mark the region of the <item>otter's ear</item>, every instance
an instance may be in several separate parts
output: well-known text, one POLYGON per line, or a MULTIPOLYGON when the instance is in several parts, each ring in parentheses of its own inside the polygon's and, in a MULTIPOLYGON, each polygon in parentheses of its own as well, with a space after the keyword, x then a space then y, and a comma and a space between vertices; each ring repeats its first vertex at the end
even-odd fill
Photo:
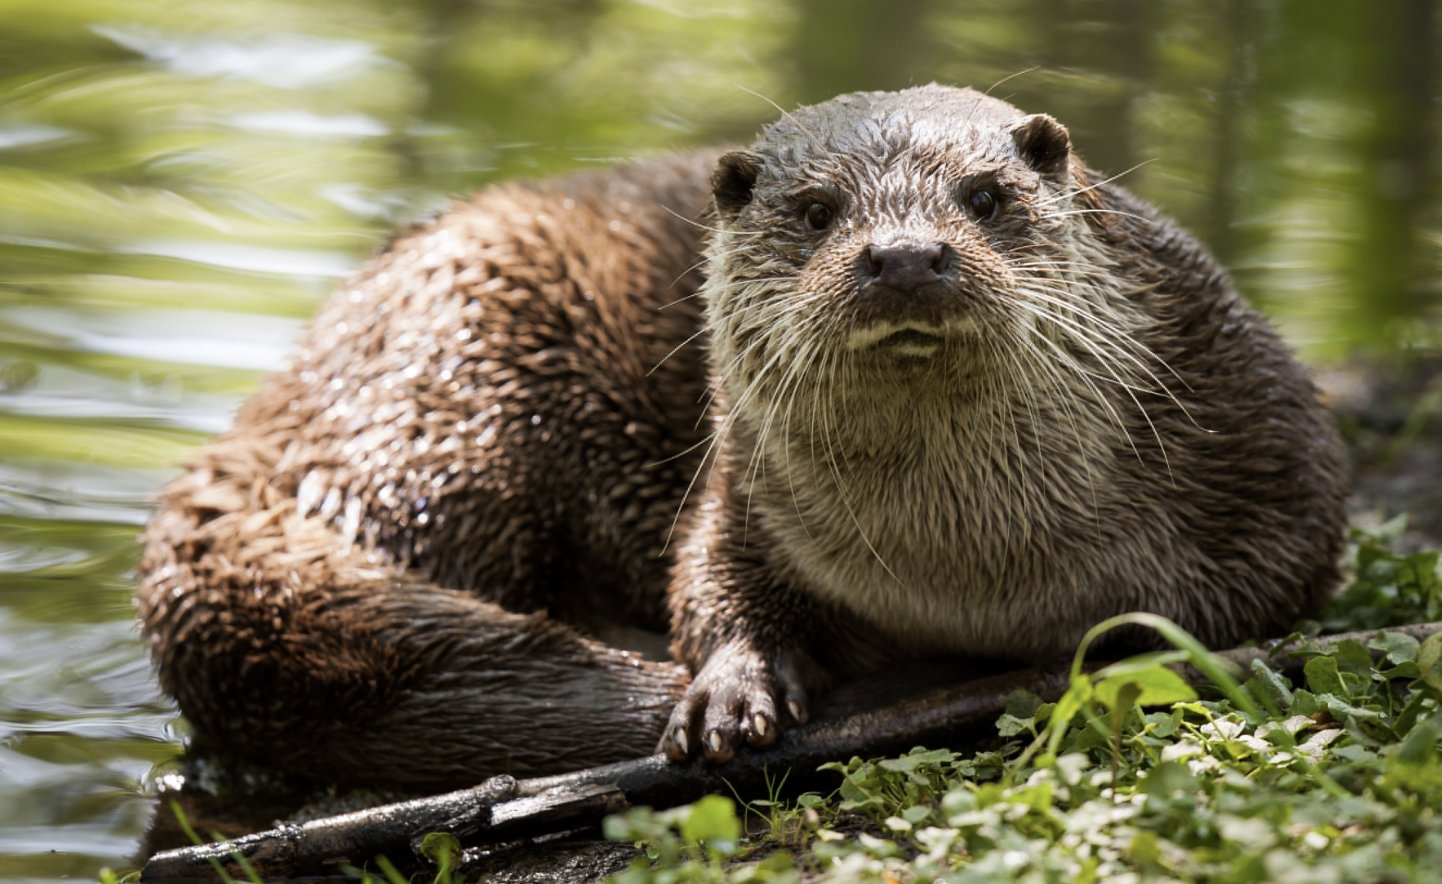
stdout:
POLYGON ((1054 174, 1065 170, 1071 149, 1069 131, 1060 123, 1047 114, 1036 114, 1027 117, 1012 130, 1013 139, 1022 158, 1032 169, 1044 175, 1054 174))
POLYGON ((712 190, 718 212, 725 218, 732 218, 751 201, 756 180, 762 165, 761 157, 749 151, 732 151, 721 156, 711 179, 712 190))

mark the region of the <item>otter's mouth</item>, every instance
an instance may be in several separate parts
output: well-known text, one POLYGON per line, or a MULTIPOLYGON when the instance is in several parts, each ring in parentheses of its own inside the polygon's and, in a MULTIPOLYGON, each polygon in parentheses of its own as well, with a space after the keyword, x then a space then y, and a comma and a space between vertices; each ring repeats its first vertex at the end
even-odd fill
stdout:
POLYGON ((944 343, 941 335, 914 329, 904 329, 890 334, 875 343, 873 347, 877 349, 882 349, 900 347, 935 347, 944 343))
POLYGON ((948 322, 945 326, 909 323, 903 325, 881 322, 854 331, 846 340, 847 350, 885 352, 903 355, 930 355, 940 348, 949 340, 966 330, 948 322))

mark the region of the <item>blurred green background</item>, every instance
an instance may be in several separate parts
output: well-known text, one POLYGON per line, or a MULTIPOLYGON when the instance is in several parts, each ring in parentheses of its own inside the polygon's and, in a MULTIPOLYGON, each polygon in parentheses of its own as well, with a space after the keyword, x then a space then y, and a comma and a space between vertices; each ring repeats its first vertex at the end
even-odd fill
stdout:
POLYGON ((0 0, 0 878, 47 880, 125 864, 149 810, 144 794, 177 750, 172 710, 156 690, 132 627, 129 582, 148 494, 170 476, 190 448, 218 429, 261 374, 276 365, 317 301, 395 226, 493 178, 545 173, 713 140, 744 140, 782 107, 854 90, 936 81, 975 85, 1067 122, 1082 153, 1203 236, 1310 360, 1437 350, 1442 252, 1442 202, 1439 198, 1439 18, 1435 2, 1096 0, 692 0, 413 0, 42 0, 0 0))

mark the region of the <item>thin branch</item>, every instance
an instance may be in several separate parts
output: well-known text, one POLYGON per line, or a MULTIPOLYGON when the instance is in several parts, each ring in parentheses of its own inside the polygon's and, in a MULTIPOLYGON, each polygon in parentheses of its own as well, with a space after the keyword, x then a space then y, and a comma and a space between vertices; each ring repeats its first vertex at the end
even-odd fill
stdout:
MULTIPOLYGON (((815 770, 826 761, 901 751, 917 745, 957 745, 974 736, 990 733, 1010 694, 1021 689, 1053 701, 1067 689, 1068 673, 1064 664, 1052 669, 1025 669, 969 680, 958 664, 938 663, 889 672, 837 692, 827 718, 786 733, 770 749, 744 752, 718 768, 700 761, 678 766, 657 755, 559 775, 522 780, 500 775, 472 788, 278 828, 226 842, 160 852, 143 868, 143 881, 214 880, 217 863, 238 874, 240 855, 265 878, 335 872, 343 865, 362 865, 381 853, 394 859, 408 856, 427 833, 448 832, 468 843, 494 842, 586 827, 631 805, 676 806, 713 792, 732 792, 743 797, 766 794, 767 771, 791 770, 800 788, 820 782, 815 770), (914 695, 885 706, 871 706, 876 697, 894 697, 909 691, 914 695), (946 685, 915 693, 919 681, 946 685)), ((1255 660, 1284 672, 1300 672, 1310 649, 1324 649, 1348 640, 1364 643, 1380 632, 1404 633, 1420 640, 1442 631, 1442 622, 1324 636, 1295 645, 1273 644, 1220 652, 1215 656, 1246 671, 1255 660)), ((1183 676, 1199 684, 1203 677, 1183 667, 1183 676)))

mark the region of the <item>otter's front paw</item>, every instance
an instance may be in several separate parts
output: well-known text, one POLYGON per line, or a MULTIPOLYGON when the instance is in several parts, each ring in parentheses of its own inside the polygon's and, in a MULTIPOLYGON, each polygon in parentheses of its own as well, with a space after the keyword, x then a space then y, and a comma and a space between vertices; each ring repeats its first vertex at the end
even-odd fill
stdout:
POLYGON ((743 740, 750 746, 761 747, 773 743, 783 727, 804 724, 809 715, 808 685, 816 685, 817 665, 801 651, 784 651, 765 654, 745 645, 729 644, 712 653, 672 713, 660 747, 672 761, 684 761, 700 748, 709 762, 721 764, 731 759, 743 740))

